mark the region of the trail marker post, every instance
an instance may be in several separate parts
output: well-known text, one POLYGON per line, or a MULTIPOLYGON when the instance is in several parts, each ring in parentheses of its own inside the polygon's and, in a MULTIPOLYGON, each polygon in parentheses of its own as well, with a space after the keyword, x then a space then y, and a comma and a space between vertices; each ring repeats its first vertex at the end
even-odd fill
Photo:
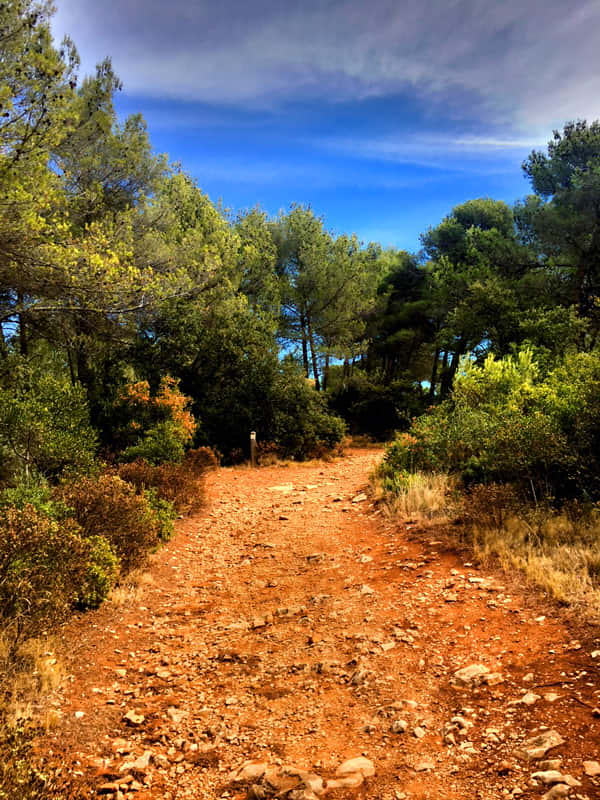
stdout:
POLYGON ((256 438, 256 432, 252 431, 250 434, 250 444, 251 462, 251 466, 254 468, 256 465, 256 447, 257 443, 256 438))

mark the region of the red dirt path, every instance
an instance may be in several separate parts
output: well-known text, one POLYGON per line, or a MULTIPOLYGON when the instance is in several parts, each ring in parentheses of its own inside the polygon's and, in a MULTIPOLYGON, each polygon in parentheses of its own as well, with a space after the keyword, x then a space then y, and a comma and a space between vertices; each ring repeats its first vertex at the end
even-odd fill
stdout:
POLYGON ((46 704, 60 711, 60 723, 36 746, 47 767, 60 766, 76 797, 90 797, 127 777, 113 797, 162 798, 245 798, 247 788, 230 784, 228 774, 247 759, 292 763, 330 778, 343 759, 363 754, 373 761, 377 773, 358 789, 332 792, 328 797, 429 800, 495 800, 502 797, 542 797, 549 787, 533 786, 530 776, 537 768, 514 756, 520 742, 548 726, 566 740, 547 757, 561 757, 560 771, 582 782, 568 797, 600 798, 600 779, 583 775, 583 760, 600 760, 599 694, 599 630, 577 624, 516 577, 478 567, 452 549, 442 531, 384 519, 368 499, 351 501, 367 487, 368 474, 380 450, 356 450, 331 463, 217 470, 207 478, 208 503, 204 513, 181 522, 173 540, 154 557, 150 571, 153 581, 124 605, 109 604, 70 623, 63 631, 58 654, 66 663, 69 678, 46 704), (458 691, 449 682, 456 670, 476 662, 504 676, 498 685, 458 691), (444 726, 458 713, 468 724, 454 731, 455 744, 443 741, 444 726), (539 695, 533 706, 517 702, 527 691, 539 695), (138 715, 138 727, 123 720, 129 710, 138 715), (390 732, 397 720, 406 722, 406 733, 390 732), (130 766, 146 752, 150 763, 130 766))

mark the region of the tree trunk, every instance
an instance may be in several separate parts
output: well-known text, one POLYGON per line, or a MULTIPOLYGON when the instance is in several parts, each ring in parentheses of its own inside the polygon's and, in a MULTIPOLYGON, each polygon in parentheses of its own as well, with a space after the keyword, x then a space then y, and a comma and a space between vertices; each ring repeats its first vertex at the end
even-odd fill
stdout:
MULTIPOLYGON (((18 313, 19 344, 20 354, 25 357, 27 357, 29 352, 26 324, 23 313, 18 313)), ((22 307, 23 303, 23 296, 20 292, 17 297, 18 305, 22 307)))
POLYGON ((307 313, 307 324, 308 336, 310 347, 312 366, 315 384, 315 389, 320 392, 321 388, 317 362, 317 357, 311 321, 310 317, 307 313))
POLYGON ((440 351, 437 347, 434 354, 434 357, 430 381, 429 398, 430 403, 434 402, 435 396, 435 388, 437 381, 437 376, 439 363, 440 351))
POLYGON ((325 361, 322 386, 324 392, 326 391, 329 379, 329 365, 330 357, 328 353, 325 356, 325 361))
POLYGON ((464 343, 462 337, 457 344, 456 348, 453 353, 449 367, 446 368, 442 377, 441 394, 442 399, 446 398, 449 394, 451 390, 453 381, 459 365, 460 359, 463 354, 464 343))
POLYGON ((6 341, 2 324, 0 322, 0 357, 5 359, 8 355, 8 347, 6 341))
POLYGON ((303 369, 304 369, 305 377, 308 378, 309 376, 309 371, 308 348, 307 343, 306 320, 306 316, 302 312, 301 317, 302 345, 303 369))

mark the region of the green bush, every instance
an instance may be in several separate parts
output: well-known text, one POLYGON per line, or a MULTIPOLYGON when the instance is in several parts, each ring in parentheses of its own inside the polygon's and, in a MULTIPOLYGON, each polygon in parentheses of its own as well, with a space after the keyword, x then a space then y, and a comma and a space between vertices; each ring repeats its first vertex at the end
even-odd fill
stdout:
POLYGON ((166 463, 178 463, 182 461, 185 450, 184 445, 173 422, 169 421, 164 421, 147 430, 136 444, 128 447, 120 453, 120 459, 125 462, 130 462, 141 459, 154 466, 166 463))
POLYGON ((408 428, 412 417, 422 414, 426 404, 423 390, 420 383, 407 375, 388 384, 381 383, 376 377, 372 377, 363 371, 355 368, 353 374, 347 378, 342 378, 338 369, 333 375, 331 390, 327 393, 330 406, 334 413, 339 414, 348 424, 351 434, 367 433, 379 440, 387 440, 393 435, 394 431, 408 428))
POLYGON ((82 585, 78 593, 77 602, 80 608, 85 609, 97 608, 105 600, 115 583, 119 573, 119 559, 107 539, 102 536, 91 536, 86 540, 89 548, 87 568, 84 576, 82 585))
POLYGON ((122 448, 120 460, 127 462, 142 459, 153 465, 182 461, 186 446, 190 444, 198 426, 188 407, 191 400, 180 391, 178 381, 168 376, 162 376, 157 392, 152 393, 148 382, 144 381, 128 384, 115 405, 113 412, 116 429, 114 433, 115 442, 122 448))
POLYGON ((154 512, 159 526, 158 536, 162 542, 166 542, 172 537, 174 530, 174 521, 178 515, 172 502, 160 497, 156 489, 150 488, 145 490, 143 494, 154 512))
POLYGON ((21 483, 14 487, 10 487, 0 490, 0 508, 14 507, 20 509, 28 505, 32 506, 38 511, 55 520, 62 520, 72 516, 72 510, 63 503, 53 498, 51 488, 45 479, 30 480, 28 484, 21 483))
POLYGON ((414 423, 408 435, 400 435, 386 452, 383 469, 392 473, 396 470, 448 471, 460 474, 466 485, 481 483, 510 483, 528 490, 533 499, 584 496, 594 499, 600 496, 600 353, 568 355, 560 366, 543 375, 529 349, 524 349, 515 356, 497 360, 491 355, 481 367, 465 361, 456 379, 452 397, 414 423))
POLYGON ((23 508, 5 507, 0 509, 0 625, 13 653, 21 640, 35 636, 66 618, 77 598, 86 576, 90 547, 82 536, 80 527, 73 520, 55 521, 28 504, 23 508))
POLYGON ((160 536, 161 525, 147 498, 136 493, 135 487, 115 475, 103 475, 96 479, 84 478, 63 486, 57 490, 58 497, 73 509, 73 513, 86 538, 99 536, 107 540, 119 558, 124 572, 142 564, 148 552, 157 546, 160 536))
POLYGON ((97 440, 89 420, 89 413, 84 390, 78 383, 74 385, 65 378, 47 374, 38 375, 27 365, 19 364, 15 370, 15 380, 9 388, 0 388, 0 447, 5 461, 12 465, 11 471, 15 476, 21 473, 30 474, 32 470, 55 477, 67 469, 87 473, 93 466, 97 440))
POLYGON ((324 397, 320 394, 292 367, 284 367, 277 377, 274 388, 273 418, 271 434, 266 437, 277 444, 282 455, 299 460, 322 455, 340 443, 347 431, 343 420, 329 412, 324 397))

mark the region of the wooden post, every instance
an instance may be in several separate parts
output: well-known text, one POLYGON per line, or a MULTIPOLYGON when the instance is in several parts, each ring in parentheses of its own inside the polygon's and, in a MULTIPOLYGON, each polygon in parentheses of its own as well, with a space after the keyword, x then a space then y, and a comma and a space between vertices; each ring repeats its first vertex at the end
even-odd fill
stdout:
POLYGON ((251 462, 251 466, 254 468, 256 465, 256 432, 252 431, 250 434, 250 442, 251 462))

